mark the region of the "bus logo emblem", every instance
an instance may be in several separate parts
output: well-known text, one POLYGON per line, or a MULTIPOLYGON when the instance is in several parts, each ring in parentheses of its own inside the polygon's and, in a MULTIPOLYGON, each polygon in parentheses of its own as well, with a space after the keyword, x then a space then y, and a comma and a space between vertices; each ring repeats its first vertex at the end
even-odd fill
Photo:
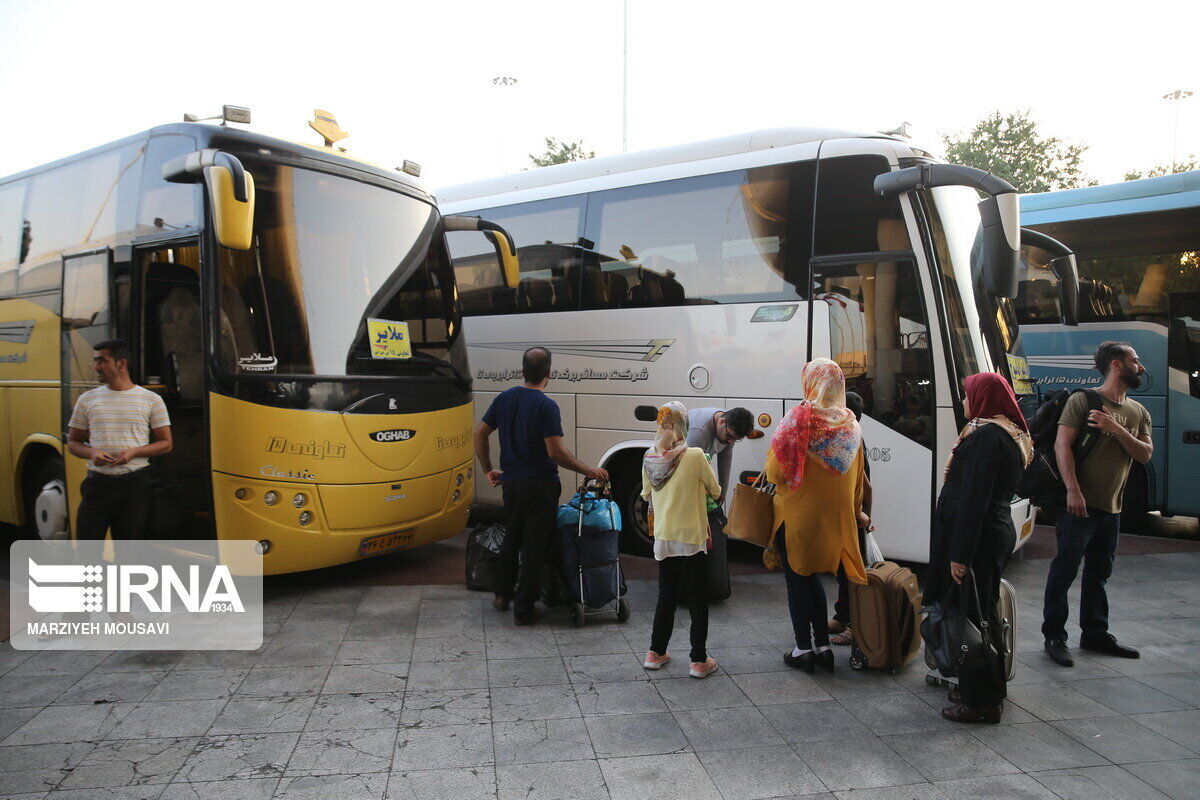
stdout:
POLYGON ((408 441, 415 437, 417 431, 409 429, 393 429, 374 432, 369 434, 369 438, 374 441, 379 443, 400 442, 408 441))

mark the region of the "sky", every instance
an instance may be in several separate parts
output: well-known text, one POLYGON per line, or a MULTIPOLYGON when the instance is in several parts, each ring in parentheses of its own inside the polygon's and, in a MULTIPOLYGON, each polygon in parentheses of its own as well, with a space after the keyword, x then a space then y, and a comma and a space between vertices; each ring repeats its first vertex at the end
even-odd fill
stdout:
MULTIPOLYGON (((0 0, 0 90, 10 122, 0 130, 0 175, 7 175, 192 113, 208 116, 227 103, 251 107, 254 130, 281 138, 320 142, 307 123, 315 107, 330 110, 351 136, 341 143, 356 155, 389 167, 416 160, 431 188, 518 171, 544 149, 544 137, 581 141, 600 156, 622 152, 623 1, 410 2, 208 0, 201 4, 154 0, 0 0), (500 75, 517 78, 516 86, 493 86, 500 75)), ((909 121, 915 145, 940 153, 943 135, 964 131, 992 111, 1029 110, 1044 134, 1089 147, 1082 163, 1089 178, 1117 182, 1127 170, 1171 162, 1174 136, 1178 154, 1200 153, 1200 64, 1194 56, 1200 4, 1146 0, 1120 6, 1070 1, 848 3, 628 0, 628 150, 665 146, 765 128, 814 125, 874 133, 909 121), (1198 95, 1175 104, 1161 98, 1172 89, 1192 89, 1198 95)))

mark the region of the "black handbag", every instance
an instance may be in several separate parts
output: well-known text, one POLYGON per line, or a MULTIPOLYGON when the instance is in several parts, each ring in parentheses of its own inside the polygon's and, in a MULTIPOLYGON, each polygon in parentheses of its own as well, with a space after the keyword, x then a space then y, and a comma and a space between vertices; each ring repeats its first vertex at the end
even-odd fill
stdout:
POLYGON ((984 667, 998 657, 987 616, 983 613, 973 572, 969 570, 963 584, 955 584, 948 596, 924 608, 925 618, 921 625, 921 634, 926 646, 933 654, 938 670, 943 677, 949 678, 984 667), (969 616, 969 603, 972 598, 980 619, 978 626, 969 616), (969 583, 970 595, 966 592, 969 583))

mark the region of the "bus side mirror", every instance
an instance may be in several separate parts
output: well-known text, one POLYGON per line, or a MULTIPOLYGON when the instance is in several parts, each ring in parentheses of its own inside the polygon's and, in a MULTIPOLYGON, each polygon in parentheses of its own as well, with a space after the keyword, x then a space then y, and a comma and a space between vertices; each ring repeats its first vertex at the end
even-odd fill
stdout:
POLYGON ((1060 319, 1062 324, 1076 327, 1079 323, 1079 276, 1076 255, 1064 244, 1042 233, 1026 228, 1021 228, 1021 244, 1035 246, 1046 251, 1054 257, 1049 266, 1059 281, 1060 299, 1060 319))
POLYGON ((983 231, 984 275, 984 287, 992 296, 1014 298, 1018 295, 1020 272, 1019 197, 1015 192, 989 196, 979 203, 983 231))
POLYGON ((474 217, 451 215, 443 217, 444 228, 447 232, 464 231, 480 231, 485 234, 495 249, 501 268, 505 283, 508 288, 516 288, 520 279, 520 269, 515 242, 507 231, 498 224, 474 217))
POLYGON ((987 196, 979 204, 983 230, 984 288, 993 296, 1015 298, 1018 291, 1020 271, 1020 252, 1019 200, 1016 188, 996 175, 971 167, 957 165, 925 163, 876 176, 873 187, 881 196, 889 197, 916 190, 950 186, 967 186, 987 196))
POLYGON ((184 183, 205 182, 211 207, 216 236, 219 243, 227 248, 245 251, 252 247, 255 200, 255 190, 253 176, 245 170, 239 159, 225 151, 205 149, 178 157, 163 165, 162 176, 167 182, 184 183))

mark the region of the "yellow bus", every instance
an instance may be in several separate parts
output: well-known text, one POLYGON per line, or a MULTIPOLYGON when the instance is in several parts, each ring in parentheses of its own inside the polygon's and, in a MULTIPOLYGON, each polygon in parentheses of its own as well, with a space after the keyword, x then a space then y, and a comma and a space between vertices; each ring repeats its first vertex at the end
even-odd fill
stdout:
POLYGON ((64 448, 66 423, 78 394, 95 386, 91 345, 117 337, 132 345, 132 380, 162 395, 169 409, 175 444, 172 453, 156 460, 152 538, 258 540, 267 574, 315 569, 442 539, 462 531, 473 495, 472 394, 457 293, 445 241, 446 230, 487 229, 512 277, 517 269, 508 234, 478 219, 442 218, 431 196, 408 173, 420 174, 414 163, 391 171, 352 158, 333 143, 346 134, 322 111, 313 123, 325 144, 297 144, 226 126, 226 120, 248 121, 248 112, 227 106, 221 124, 169 124, 0 180, 0 519, 46 539, 70 538, 86 464, 64 448))

